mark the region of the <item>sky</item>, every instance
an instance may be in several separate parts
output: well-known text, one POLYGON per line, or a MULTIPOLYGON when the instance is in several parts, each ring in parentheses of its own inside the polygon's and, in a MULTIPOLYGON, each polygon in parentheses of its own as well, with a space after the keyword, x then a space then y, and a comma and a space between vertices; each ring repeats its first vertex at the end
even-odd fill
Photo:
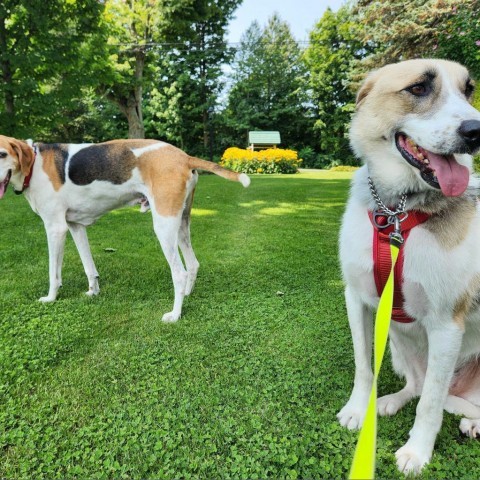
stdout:
POLYGON ((233 16, 235 17, 229 25, 229 34, 228 39, 229 43, 236 43, 240 41, 240 37, 247 29, 254 20, 257 20, 261 27, 265 26, 273 13, 278 13, 281 19, 289 24, 293 35, 297 41, 303 41, 308 40, 308 33, 322 16, 326 9, 330 7, 332 11, 337 11, 340 6, 345 3, 345 0, 244 0, 233 16))

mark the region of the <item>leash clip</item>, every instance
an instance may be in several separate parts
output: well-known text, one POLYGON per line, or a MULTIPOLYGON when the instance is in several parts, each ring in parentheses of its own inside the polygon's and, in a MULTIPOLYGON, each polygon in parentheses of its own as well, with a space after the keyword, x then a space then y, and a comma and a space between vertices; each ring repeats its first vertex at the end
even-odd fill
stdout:
MULTIPOLYGON (((401 213, 393 216, 394 231, 389 234, 390 245, 393 245, 399 248, 403 245, 404 239, 401 233, 401 223, 407 218, 408 214, 406 212, 403 217, 404 218, 400 218, 401 213)), ((389 217, 389 221, 393 217, 389 217)))
POLYGON ((400 231, 400 225, 403 221, 407 219, 408 215, 408 212, 400 211, 395 212, 391 214, 389 214, 379 209, 375 209, 372 213, 372 219, 375 226, 379 229, 384 229, 394 224, 394 231, 400 231), (377 220, 378 217, 386 218, 387 222, 381 225, 377 220))
POLYGON ((389 234, 390 244, 399 247, 404 243, 404 239, 401 232, 401 223, 406 220, 408 216, 408 212, 399 211, 392 214, 385 213, 378 209, 373 211, 372 218, 374 224, 378 229, 382 230, 388 227, 393 226, 393 231, 389 234), (380 224, 377 219, 381 217, 386 219, 386 222, 380 224))

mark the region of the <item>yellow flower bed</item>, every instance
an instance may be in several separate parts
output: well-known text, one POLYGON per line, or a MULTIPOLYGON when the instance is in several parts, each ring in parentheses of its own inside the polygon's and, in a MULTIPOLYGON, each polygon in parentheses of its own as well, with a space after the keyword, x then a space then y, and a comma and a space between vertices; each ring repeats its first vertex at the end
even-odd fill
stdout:
POLYGON ((257 151, 232 147, 226 150, 223 155, 221 160, 220 165, 235 171, 246 173, 296 173, 302 160, 298 158, 297 152, 289 149, 268 149, 257 151))

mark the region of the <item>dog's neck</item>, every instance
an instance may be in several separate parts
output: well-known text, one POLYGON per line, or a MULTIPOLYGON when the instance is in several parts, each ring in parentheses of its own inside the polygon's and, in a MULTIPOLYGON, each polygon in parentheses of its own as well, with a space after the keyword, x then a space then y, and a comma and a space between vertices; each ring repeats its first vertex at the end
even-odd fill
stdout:
MULTIPOLYGON (((463 195, 459 197, 445 197, 440 191, 428 190, 406 190, 399 184, 389 184, 384 182, 372 175, 371 177, 378 195, 384 204, 390 207, 394 207, 398 205, 403 194, 407 194, 406 210, 416 210, 432 214, 440 212, 459 202, 471 201, 475 201, 480 193, 480 183, 476 187, 473 182, 463 195)), ((352 188, 352 192, 359 196, 362 203, 366 205, 368 210, 376 210, 377 204, 370 190, 368 183, 369 171, 365 165, 356 173, 352 188)))

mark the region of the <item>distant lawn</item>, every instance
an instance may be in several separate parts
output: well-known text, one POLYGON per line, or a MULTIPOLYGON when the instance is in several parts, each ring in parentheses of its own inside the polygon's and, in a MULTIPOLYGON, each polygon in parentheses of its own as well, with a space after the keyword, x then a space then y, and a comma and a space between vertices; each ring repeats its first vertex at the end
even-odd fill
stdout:
MULTIPOLYGON (((358 435, 338 426, 335 416, 349 396, 353 379, 353 355, 336 252, 339 221, 344 208, 350 174, 318 172, 287 176, 254 176, 249 190, 213 176, 200 177, 192 223, 193 244, 201 265, 195 292, 185 300, 182 320, 169 326, 159 320, 172 307, 173 289, 168 268, 152 229, 150 216, 130 207, 107 215, 88 231, 100 278, 101 295, 93 299, 86 298, 87 281, 71 238, 67 242, 62 288, 57 303, 43 306, 36 300, 48 291, 48 264, 46 240, 41 220, 30 210, 24 198, 9 193, 0 203, 0 477, 11 479, 130 478, 134 479, 187 478, 218 479, 292 478, 315 479, 346 478, 358 435)), ((421 478, 480 478, 480 444, 458 438, 458 418, 446 414, 431 466, 421 478)), ((416 401, 393 418, 379 420, 378 478, 403 478, 397 473, 393 452, 403 444, 413 423, 416 401)), ((386 362, 379 393, 387 393, 402 386, 386 362)))

